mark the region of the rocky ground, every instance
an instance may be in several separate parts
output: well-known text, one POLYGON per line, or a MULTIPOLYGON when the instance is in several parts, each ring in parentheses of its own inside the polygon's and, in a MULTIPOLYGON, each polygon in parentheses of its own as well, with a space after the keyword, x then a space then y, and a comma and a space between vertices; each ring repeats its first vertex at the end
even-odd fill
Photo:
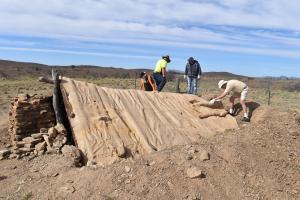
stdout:
POLYGON ((191 200, 224 199, 232 200, 249 199, 274 199, 283 200, 300 199, 300 122, 299 114, 295 111, 290 110, 285 112, 270 108, 258 108, 253 115, 252 122, 248 124, 241 124, 239 129, 221 134, 209 139, 203 139, 197 143, 185 146, 178 146, 152 154, 125 160, 108 166, 93 166, 75 167, 73 159, 67 156, 50 154, 36 157, 25 157, 21 159, 4 160, 0 161, 0 199, 101 199, 105 200, 118 199, 187 199, 191 200))

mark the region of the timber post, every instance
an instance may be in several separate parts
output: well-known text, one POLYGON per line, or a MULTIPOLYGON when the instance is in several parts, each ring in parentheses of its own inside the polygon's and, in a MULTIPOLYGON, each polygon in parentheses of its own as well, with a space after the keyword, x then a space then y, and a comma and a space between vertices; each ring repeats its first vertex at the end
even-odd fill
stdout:
POLYGON ((61 101, 60 96, 61 98, 60 87, 60 81, 58 72, 53 69, 52 70, 52 77, 54 85, 53 94, 53 107, 55 112, 56 118, 57 125, 58 124, 63 124, 63 118, 61 108, 61 101))
POLYGON ((181 79, 177 78, 176 79, 175 85, 176 93, 180 93, 180 80, 181 79))

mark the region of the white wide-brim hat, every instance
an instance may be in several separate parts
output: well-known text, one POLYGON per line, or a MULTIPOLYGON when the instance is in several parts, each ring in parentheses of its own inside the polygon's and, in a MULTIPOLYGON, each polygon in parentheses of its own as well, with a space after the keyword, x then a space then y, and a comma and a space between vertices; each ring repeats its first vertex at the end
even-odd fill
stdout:
POLYGON ((221 89, 223 85, 227 83, 229 81, 220 80, 218 84, 219 88, 221 89))

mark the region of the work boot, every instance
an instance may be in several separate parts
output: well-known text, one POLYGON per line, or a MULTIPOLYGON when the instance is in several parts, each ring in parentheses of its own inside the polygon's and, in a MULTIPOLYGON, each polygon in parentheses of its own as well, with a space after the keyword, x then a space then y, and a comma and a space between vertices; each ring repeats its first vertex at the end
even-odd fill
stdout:
POLYGON ((250 119, 247 117, 243 117, 241 120, 241 121, 246 122, 250 122, 250 119))

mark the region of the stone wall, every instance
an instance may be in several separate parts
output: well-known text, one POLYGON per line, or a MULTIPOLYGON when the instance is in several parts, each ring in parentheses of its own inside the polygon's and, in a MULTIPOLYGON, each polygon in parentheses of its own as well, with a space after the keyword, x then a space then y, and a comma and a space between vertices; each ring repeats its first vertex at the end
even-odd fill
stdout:
POLYGON ((52 96, 39 96, 35 95, 31 96, 27 95, 21 95, 12 99, 9 115, 9 131, 12 142, 12 146, 1 153, 0 154, 0 160, 6 158, 21 158, 25 156, 37 156, 46 153, 60 153, 62 148, 67 143, 67 134, 63 124, 56 124, 55 115, 52 104, 52 96))
POLYGON ((55 118, 55 114, 52 105, 52 96, 41 96, 35 95, 31 96, 26 94, 27 95, 20 95, 12 100, 9 115, 9 131, 13 145, 15 145, 17 141, 21 141, 25 138, 30 136, 35 133, 39 133, 45 129, 55 126, 56 122, 55 118))

